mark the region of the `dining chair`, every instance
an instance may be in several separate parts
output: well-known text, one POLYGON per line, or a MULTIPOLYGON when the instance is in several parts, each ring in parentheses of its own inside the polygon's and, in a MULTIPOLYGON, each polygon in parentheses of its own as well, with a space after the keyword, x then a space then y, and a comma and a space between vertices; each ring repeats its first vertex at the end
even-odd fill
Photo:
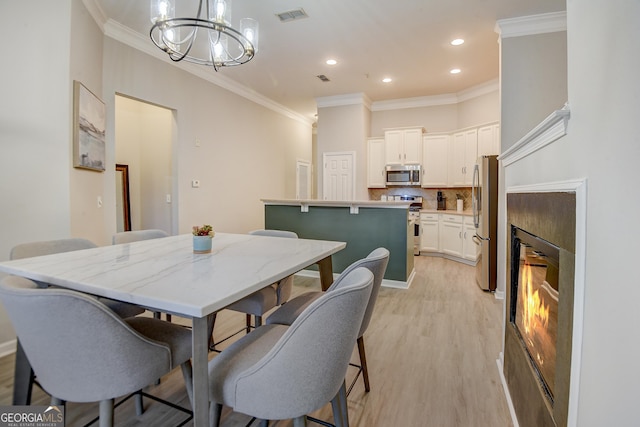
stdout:
POLYGON ((209 362, 209 386, 211 426, 219 426, 223 404, 237 411, 263 420, 262 425, 267 425, 268 420, 294 419, 294 426, 306 426, 307 414, 320 408, 331 400, 336 426, 348 427, 348 418, 344 378, 373 285, 373 275, 367 268, 359 268, 349 272, 332 292, 325 293, 310 304, 305 309, 290 326, 275 324, 261 326, 232 344, 209 362))
POLYGON ((112 244, 120 244, 152 239, 166 237, 170 235, 163 230, 157 229, 147 229, 145 230, 140 230, 120 232, 117 233, 112 236, 112 244))
MULTIPOLYGON (((146 229, 144 230, 139 230, 120 232, 117 233, 112 236, 112 245, 129 243, 146 240, 167 237, 170 235, 163 230, 157 229, 146 229)), ((159 319, 161 318, 161 313, 156 311, 153 312, 154 318, 159 319)), ((165 314, 167 321, 171 321, 171 314, 165 314)))
MULTIPOLYGON (((373 287, 360 330, 358 335, 357 344, 360 361, 360 365, 352 365, 358 368, 358 372, 347 392, 348 395, 361 373, 362 375, 366 392, 370 392, 370 385, 366 357, 364 341, 364 335, 369 325, 375 305, 381 284, 385 274, 390 254, 386 248, 381 247, 374 250, 365 258, 354 262, 346 268, 326 292, 332 292, 335 288, 340 286, 340 280, 351 271, 360 267, 364 267, 370 270, 374 277, 373 287)), ((292 324, 295 320, 306 307, 321 296, 324 292, 319 291, 304 293, 292 299, 285 305, 279 308, 268 317, 266 321, 267 324, 283 324, 288 325, 292 324)))
MULTIPOLYGON (((238 312, 245 313, 246 317, 246 326, 242 329, 216 343, 213 337, 213 331, 217 315, 216 313, 212 314, 209 320, 210 324, 210 346, 211 350, 215 350, 216 345, 237 334, 245 330, 248 334, 252 327, 251 320, 251 316, 255 317, 254 323, 255 327, 261 326, 263 321, 263 315, 270 310, 287 302, 291 294, 293 283, 293 276, 289 276, 281 280, 249 295, 225 307, 227 309, 238 312)), ((280 230, 255 230, 248 233, 252 235, 276 237, 289 238, 299 238, 295 232, 280 230)))
POLYGON ((191 331, 187 328, 152 318, 138 317, 123 319, 98 300, 80 292, 55 287, 41 288, 31 280, 16 276, 7 276, 0 281, 0 297, 32 366, 43 389, 52 396, 52 404, 58 404, 62 401, 83 402, 99 402, 100 427, 111 427, 113 423, 114 398, 137 392, 141 403, 142 389, 180 365, 184 376, 188 395, 191 400, 191 331))

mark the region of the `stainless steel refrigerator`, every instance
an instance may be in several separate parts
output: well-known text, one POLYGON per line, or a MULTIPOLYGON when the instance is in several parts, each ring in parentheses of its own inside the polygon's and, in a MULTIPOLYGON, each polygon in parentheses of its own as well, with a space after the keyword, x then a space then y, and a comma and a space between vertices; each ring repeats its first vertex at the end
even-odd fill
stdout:
POLYGON ((498 165, 497 156, 482 156, 477 159, 474 169, 472 193, 472 201, 474 225, 476 230, 473 240, 479 247, 479 257, 476 269, 476 281, 482 290, 495 291, 496 287, 497 265, 497 224, 498 188, 498 165))

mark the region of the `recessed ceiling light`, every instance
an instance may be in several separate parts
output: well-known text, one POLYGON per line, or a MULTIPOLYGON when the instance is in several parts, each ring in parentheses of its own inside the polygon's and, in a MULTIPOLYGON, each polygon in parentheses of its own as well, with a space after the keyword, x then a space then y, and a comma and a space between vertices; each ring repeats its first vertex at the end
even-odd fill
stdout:
POLYGON ((385 78, 384 79, 383 77, 382 82, 386 83, 390 83, 392 80, 391 78, 387 77, 385 78))
POLYGON ((464 40, 459 38, 451 41, 450 44, 454 46, 462 45, 464 42, 464 40))
POLYGON ((455 69, 451 69, 450 72, 452 74, 457 74, 461 72, 461 69, 457 68, 453 68, 455 69))
POLYGON ((327 65, 336 65, 337 63, 338 62, 334 59, 328 59, 326 62, 327 65))

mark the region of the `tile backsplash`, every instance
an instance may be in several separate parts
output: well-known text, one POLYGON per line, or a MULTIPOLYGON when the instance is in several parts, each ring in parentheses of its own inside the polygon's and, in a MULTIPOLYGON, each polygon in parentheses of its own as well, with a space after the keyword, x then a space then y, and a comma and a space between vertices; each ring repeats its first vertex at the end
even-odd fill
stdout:
POLYGON ((456 203, 457 195, 461 196, 464 202, 463 206, 463 210, 472 210, 472 187, 467 187, 434 189, 430 189, 410 187, 392 187, 384 189, 368 189, 369 200, 380 200, 382 195, 392 196, 397 195, 402 195, 423 196, 423 209, 437 209, 437 192, 441 191, 446 200, 446 210, 456 210, 456 203))

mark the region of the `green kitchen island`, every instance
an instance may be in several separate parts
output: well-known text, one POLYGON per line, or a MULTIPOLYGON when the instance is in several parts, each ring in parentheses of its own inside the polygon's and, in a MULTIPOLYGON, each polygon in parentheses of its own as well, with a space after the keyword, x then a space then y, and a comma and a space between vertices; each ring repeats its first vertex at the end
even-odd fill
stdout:
POLYGON ((348 243, 345 249, 333 255, 333 273, 338 274, 354 261, 365 257, 376 247, 386 247, 390 252, 390 258, 382 286, 401 288, 408 288, 415 274, 413 249, 414 243, 414 235, 413 226, 409 224, 409 201, 338 201, 261 199, 265 207, 265 228, 294 231, 300 238, 342 241, 348 243))

